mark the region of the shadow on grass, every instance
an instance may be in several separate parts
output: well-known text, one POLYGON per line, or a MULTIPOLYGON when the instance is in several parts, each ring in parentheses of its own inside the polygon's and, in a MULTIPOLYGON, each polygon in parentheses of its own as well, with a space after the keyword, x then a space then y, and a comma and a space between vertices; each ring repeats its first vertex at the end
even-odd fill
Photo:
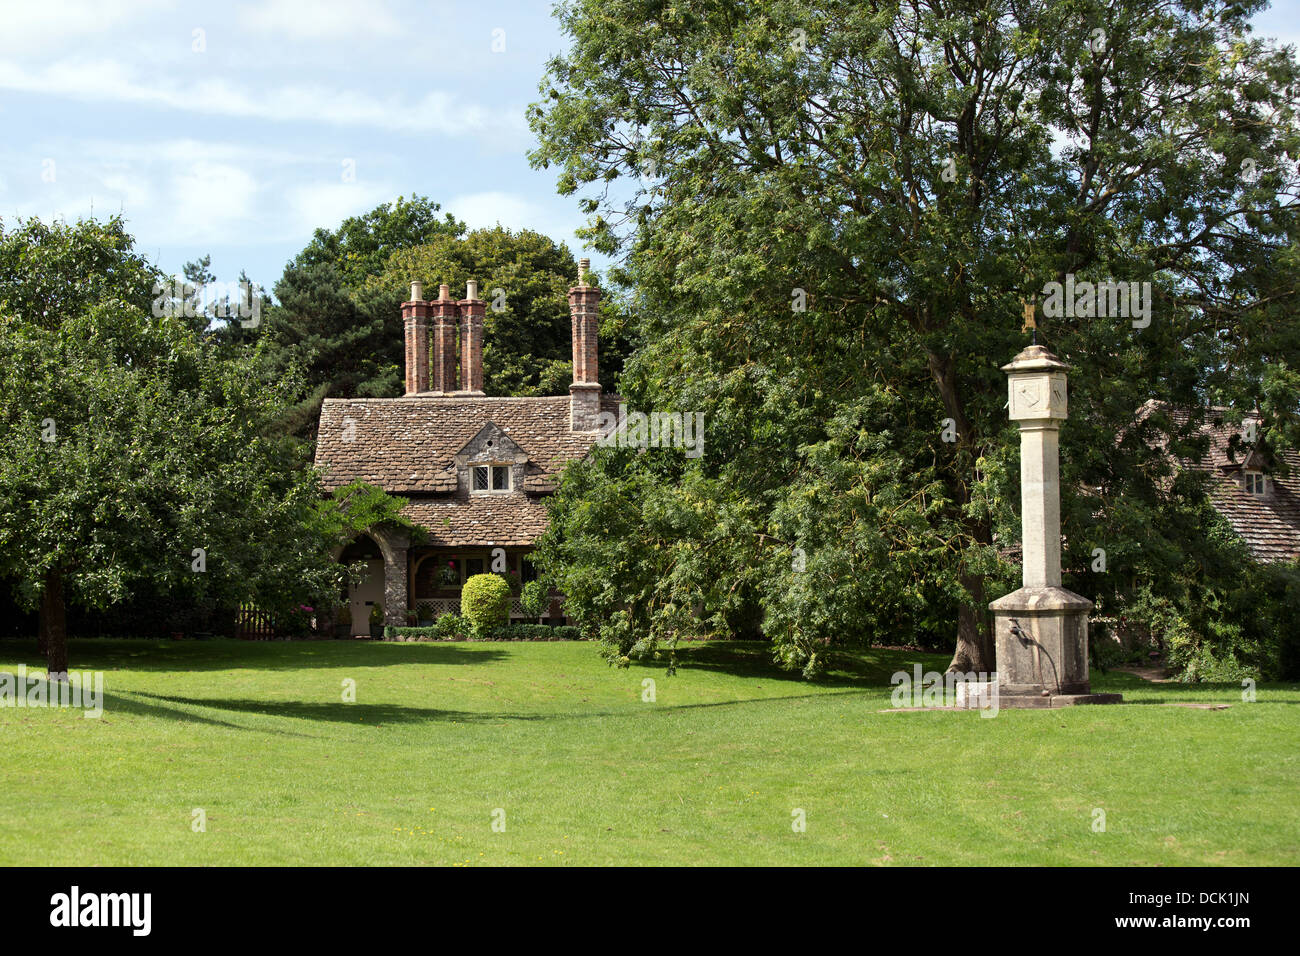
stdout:
POLYGON ((282 701, 230 698, 196 698, 135 692, 140 696, 168 703, 264 716, 354 724, 363 723, 374 725, 431 722, 490 722, 500 720, 544 720, 554 715, 549 714, 523 714, 462 711, 388 704, 354 704, 326 702, 282 701))
MULTIPOLYGON (((910 674, 915 663, 921 663, 923 670, 944 671, 951 658, 951 654, 877 648, 831 653, 826 673, 811 680, 803 677, 799 670, 783 670, 773 659, 772 644, 756 641, 729 641, 723 642, 681 644, 677 650, 678 666, 683 675, 690 670, 712 671, 738 677, 783 681, 809 686, 889 689, 891 676, 901 670, 910 674)), ((666 657, 656 660, 634 661, 631 666, 649 669, 662 669, 668 661, 666 657)))
MULTIPOLYGON (((238 730, 250 729, 240 725, 190 712, 150 703, 116 693, 102 692, 97 699, 102 711, 101 716, 90 718, 110 723, 114 717, 124 714, 128 715, 206 725, 238 730)), ((30 676, 27 680, 28 694, 35 685, 43 685, 43 692, 48 700, 57 700, 61 686, 44 679, 34 680, 30 676)), ((60 705, 56 708, 52 705, 48 709, 87 710, 90 708, 60 705)), ((306 736, 299 734, 288 734, 292 736, 306 736)), ((139 696, 154 696, 145 694, 139 696)))
MULTIPOLYGON (((73 670, 196 671, 245 668, 272 671, 343 667, 352 668, 384 667, 402 663, 449 665, 494 663, 509 656, 502 646, 479 642, 409 643, 369 641, 269 641, 261 642, 220 639, 197 641, 174 641, 150 639, 77 639, 70 641, 70 665, 73 670)), ((45 661, 36 651, 33 641, 0 641, 0 658, 27 663, 29 667, 44 668, 45 661)))
MULTIPOLYGON (((538 712, 534 713, 462 711, 388 704, 347 704, 343 703, 183 697, 135 692, 140 696, 167 703, 263 716, 377 726, 385 724, 410 724, 426 722, 485 723, 505 721, 566 721, 625 717, 642 718, 648 714, 643 709, 538 712)), ((795 700, 848 696, 863 696, 879 693, 877 688, 833 694, 815 693, 658 706, 652 713, 659 714, 708 708, 729 707, 795 700)), ((239 729, 255 729, 218 721, 210 721, 239 729)))

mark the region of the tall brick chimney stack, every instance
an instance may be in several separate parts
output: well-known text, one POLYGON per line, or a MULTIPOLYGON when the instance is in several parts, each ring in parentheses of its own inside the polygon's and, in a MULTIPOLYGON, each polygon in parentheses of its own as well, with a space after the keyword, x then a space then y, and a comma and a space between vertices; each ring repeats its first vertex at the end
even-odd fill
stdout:
POLYGON ((411 285, 411 300, 403 303, 401 307, 405 331, 405 394, 411 395, 429 391, 429 329, 430 303, 423 300, 423 290, 421 281, 413 281, 411 285))
POLYGON ((601 400, 601 387, 598 381, 598 310, 600 291, 596 286, 588 284, 587 276, 590 266, 590 259, 584 258, 579 261, 578 285, 568 290, 572 327, 573 369, 573 382, 570 387, 571 401, 571 431, 598 431, 601 400))
POLYGON ((486 303, 478 298, 478 283, 474 280, 468 280, 466 298, 458 303, 460 319, 460 392, 483 396, 482 350, 483 346, 483 326, 486 303))
POLYGON ((438 299, 432 303, 433 316, 432 321, 433 357, 431 381, 431 389, 436 394, 450 395, 459 388, 457 372, 457 336, 458 310, 457 301, 451 298, 448 284, 440 285, 438 299))

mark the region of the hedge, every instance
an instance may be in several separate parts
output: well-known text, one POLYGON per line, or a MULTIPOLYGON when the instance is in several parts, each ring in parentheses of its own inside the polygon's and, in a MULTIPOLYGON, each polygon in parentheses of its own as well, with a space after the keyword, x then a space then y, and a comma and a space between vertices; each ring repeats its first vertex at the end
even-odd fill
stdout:
POLYGON ((438 619, 438 623, 432 626, 420 627, 387 626, 384 631, 385 639, 404 641, 455 641, 474 640, 497 641, 575 641, 588 639, 578 627, 567 625, 555 626, 531 623, 511 623, 488 629, 482 638, 471 637, 471 629, 463 617, 448 614, 438 619), (442 625, 442 621, 450 621, 451 625, 442 625))

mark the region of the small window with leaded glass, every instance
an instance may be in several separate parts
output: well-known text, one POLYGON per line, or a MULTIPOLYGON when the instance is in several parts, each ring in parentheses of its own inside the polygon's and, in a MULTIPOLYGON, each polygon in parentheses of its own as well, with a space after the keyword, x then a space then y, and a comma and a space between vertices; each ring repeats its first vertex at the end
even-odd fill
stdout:
POLYGON ((511 466, 503 464, 491 464, 489 465, 475 465, 472 469, 472 490, 476 493, 508 493, 511 489, 511 466))
POLYGON ((1245 489, 1249 494, 1262 497, 1265 493, 1265 478, 1262 473, 1254 471, 1247 471, 1245 474, 1245 489))

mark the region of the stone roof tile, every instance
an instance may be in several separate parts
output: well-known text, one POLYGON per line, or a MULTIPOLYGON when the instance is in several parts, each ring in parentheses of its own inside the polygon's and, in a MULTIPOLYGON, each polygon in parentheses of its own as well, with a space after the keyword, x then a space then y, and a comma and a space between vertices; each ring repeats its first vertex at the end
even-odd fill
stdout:
MULTIPOLYGON (((552 493, 559 470, 568 462, 586 456, 598 437, 597 433, 570 431, 570 397, 510 398, 418 395, 400 398, 325 399, 319 421, 316 458, 327 491, 361 480, 410 499, 403 513, 430 532, 434 545, 529 545, 544 531, 547 524, 546 505, 535 496, 552 493), (494 423, 529 456, 521 489, 509 495, 473 496, 458 486, 453 457, 489 423, 494 423)), ((617 413, 619 399, 615 395, 603 395, 602 409, 617 413)))
MULTIPOLYGON (((1267 482, 1267 494, 1253 495, 1242 486, 1241 471, 1251 450, 1231 440, 1242 427, 1226 422, 1228 409, 1216 406, 1196 422, 1187 410, 1174 408, 1150 400, 1139 412, 1140 420, 1161 409, 1178 426, 1190 426, 1209 441, 1207 455, 1203 460, 1182 460, 1180 464, 1207 474, 1209 499, 1245 542, 1253 558, 1263 563, 1292 560, 1300 556, 1300 453, 1286 450, 1275 456, 1286 463, 1290 473, 1283 475, 1277 469, 1263 468, 1267 482)), ((1259 422, 1258 413, 1244 414, 1243 420, 1259 422)))

